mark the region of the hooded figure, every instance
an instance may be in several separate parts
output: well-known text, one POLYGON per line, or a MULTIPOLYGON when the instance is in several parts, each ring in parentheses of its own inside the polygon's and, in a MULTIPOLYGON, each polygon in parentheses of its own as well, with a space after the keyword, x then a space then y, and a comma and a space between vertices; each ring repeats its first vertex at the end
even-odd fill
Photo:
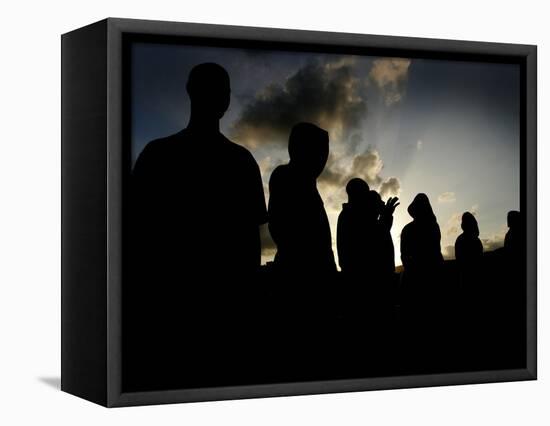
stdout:
POLYGON ((413 201, 408 208, 408 213, 414 220, 403 228, 401 235, 401 257, 405 274, 414 280, 429 280, 439 269, 443 263, 443 259, 440 246, 441 234, 440 229, 428 198, 426 194, 421 193, 416 195, 413 201))
POLYGON ((479 266, 483 253, 483 247, 480 239, 479 238, 479 230, 477 221, 474 216, 474 215, 469 212, 465 212, 462 217, 461 227, 464 232, 456 238, 455 247, 455 256, 461 270, 471 269, 479 266))
POLYGON ((274 262, 278 270, 282 273, 317 275, 336 272, 329 221, 320 195, 317 188, 316 183, 326 164, 329 152, 329 137, 326 131, 310 123, 299 123, 294 126, 290 134, 288 148, 290 160, 288 164, 278 166, 271 175, 269 184, 270 194, 268 212, 270 233, 277 246, 277 251, 274 262))
POLYGON ((337 244, 339 263, 342 272, 348 276, 362 275, 363 279, 370 271, 369 265, 372 259, 367 259, 367 253, 377 217, 370 193, 370 189, 367 183, 363 179, 355 178, 350 180, 346 186, 346 190, 348 197, 348 202, 342 205, 342 210, 338 218, 337 233, 337 244))

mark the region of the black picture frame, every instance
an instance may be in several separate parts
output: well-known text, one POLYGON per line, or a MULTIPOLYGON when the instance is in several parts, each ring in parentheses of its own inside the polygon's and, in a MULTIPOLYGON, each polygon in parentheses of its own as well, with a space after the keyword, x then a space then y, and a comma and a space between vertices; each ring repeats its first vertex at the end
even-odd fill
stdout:
POLYGON ((537 152, 537 46, 524 45, 276 29, 109 18, 62 35, 62 379, 62 390, 108 407, 245 398, 295 395, 525 380, 533 380, 537 378, 536 307, 537 267, 537 152), (334 51, 398 57, 476 60, 518 63, 521 67, 521 206, 527 220, 526 282, 527 318, 526 367, 522 369, 413 376, 342 380, 126 393, 121 391, 121 348, 122 252, 124 165, 128 158, 128 141, 124 129, 128 116, 124 106, 124 44, 128 38, 150 40, 192 40, 196 44, 232 45, 330 52, 334 51))

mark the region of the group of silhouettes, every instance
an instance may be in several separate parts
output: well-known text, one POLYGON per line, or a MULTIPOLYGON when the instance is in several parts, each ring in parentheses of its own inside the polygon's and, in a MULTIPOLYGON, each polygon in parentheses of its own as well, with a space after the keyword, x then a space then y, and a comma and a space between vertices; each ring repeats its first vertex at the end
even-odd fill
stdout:
MULTIPOLYGON (((226 341, 248 327, 254 312, 265 317, 258 295, 257 277, 261 261, 260 226, 267 223, 277 249, 272 269, 279 284, 294 289, 284 294, 283 304, 297 294, 302 309, 316 300, 310 287, 337 282, 375 289, 369 295, 394 305, 390 291, 396 279, 393 242, 390 232, 398 199, 391 197, 386 201, 362 179, 354 177, 345 185, 348 198, 338 218, 337 247, 341 274, 337 273, 329 221, 316 183, 329 157, 329 137, 326 131, 311 123, 298 123, 292 127, 288 142, 289 162, 274 169, 269 180, 269 202, 267 210, 259 166, 247 148, 229 141, 220 131, 219 123, 230 103, 230 77, 223 67, 214 63, 203 63, 192 68, 186 86, 191 108, 188 126, 176 134, 150 142, 139 155, 131 175, 128 241, 131 262, 130 283, 125 286, 126 317, 139 332, 126 334, 130 347, 137 348, 146 339, 148 351, 136 364, 143 369, 143 359, 151 359, 161 353, 164 365, 178 365, 177 356, 182 358, 186 342, 212 349, 201 353, 201 363, 213 353, 217 341, 226 341), (308 288, 309 293, 299 295, 299 288, 308 288)), ((409 283, 409 301, 421 302, 435 287, 444 264, 440 243, 441 233, 428 197, 420 192, 407 209, 413 220, 402 229, 400 245, 404 282, 409 283)), ((477 275, 483 251, 477 222, 473 214, 466 212, 462 218, 462 233, 455 242, 456 261, 464 278, 477 275)), ((504 246, 515 253, 523 247, 520 213, 515 211, 508 214, 509 231, 504 246)), ((158 374, 150 373, 161 386, 169 386, 168 374, 159 383, 158 374)), ((359 298, 365 293, 352 293, 351 298, 359 298)))
MULTIPOLYGON (((171 280, 177 279, 178 273, 188 274, 189 268, 207 274, 212 271, 212 265, 226 273, 250 274, 260 266, 261 250, 259 226, 268 222, 269 230, 277 248, 274 264, 279 272, 306 275, 321 275, 336 272, 329 221, 316 183, 326 164, 329 153, 329 137, 326 131, 311 123, 298 123, 291 130, 288 145, 290 161, 274 170, 269 181, 269 206, 266 212, 262 180, 257 163, 247 149, 228 140, 219 130, 219 121, 229 106, 230 96, 230 77, 222 66, 212 63, 205 63, 193 67, 186 87, 192 104, 189 125, 179 133, 149 143, 140 155, 133 170, 133 200, 132 213, 136 218, 138 240, 145 263, 153 266, 149 271, 156 275, 166 271, 171 280)), ((390 233, 395 208, 399 205, 397 198, 390 198, 385 204, 363 179, 353 178, 347 184, 348 203, 344 204, 338 220, 337 243, 340 267, 344 273, 385 279, 395 273, 394 248, 390 233)), ((440 230, 426 194, 418 194, 407 210, 414 220, 403 228, 401 239, 401 257, 405 272, 413 275, 437 268, 443 261, 440 244, 440 230)), ((481 255, 482 247, 477 235, 477 224, 474 215, 466 212, 463 218, 464 233, 457 241, 457 260, 467 262, 481 255)))

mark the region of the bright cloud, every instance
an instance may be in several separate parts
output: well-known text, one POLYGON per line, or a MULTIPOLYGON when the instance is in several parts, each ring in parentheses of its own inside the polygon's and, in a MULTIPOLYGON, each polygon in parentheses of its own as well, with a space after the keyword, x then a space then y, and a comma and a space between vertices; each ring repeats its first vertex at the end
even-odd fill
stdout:
POLYGON ((453 192, 444 192, 438 196, 438 202, 443 203, 448 203, 455 202, 456 200, 455 193, 453 192))

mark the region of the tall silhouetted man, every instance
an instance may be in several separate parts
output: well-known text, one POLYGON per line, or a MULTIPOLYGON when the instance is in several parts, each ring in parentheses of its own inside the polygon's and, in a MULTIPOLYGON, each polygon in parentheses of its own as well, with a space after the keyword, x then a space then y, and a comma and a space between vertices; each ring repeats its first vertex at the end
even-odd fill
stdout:
MULTIPOLYGON (((168 379, 174 375, 176 365, 192 365, 194 361, 208 363, 208 356, 214 356, 223 336, 230 334, 222 329, 247 306, 246 282, 259 269, 261 256, 259 226, 268 220, 259 166, 249 151, 227 139, 220 131, 219 123, 230 104, 230 80, 225 68, 213 63, 204 63, 194 67, 189 74, 186 87, 191 107, 188 125, 178 133, 150 142, 139 156, 132 173, 131 203, 128 215, 132 224, 129 235, 132 276, 126 292, 131 317, 140 324, 134 327, 140 333, 136 340, 143 339, 139 350, 150 350, 143 358, 162 359, 158 364, 166 366, 165 374, 151 371, 152 381, 159 381, 159 386, 169 386, 168 379)), ((210 367, 221 364, 212 360, 210 367)), ((192 372, 186 371, 186 377, 192 377, 192 372)), ((196 369, 196 374, 207 374, 196 369)))
POLYGON ((196 65, 191 71, 186 85, 191 104, 191 112, 187 127, 176 134, 150 142, 139 156, 133 171, 133 187, 136 204, 132 213, 139 218, 136 231, 141 240, 137 242, 147 254, 143 262, 154 262, 154 275, 166 273, 167 278, 175 285, 191 285, 189 279, 191 275, 210 277, 217 272, 223 277, 233 273, 252 273, 260 264, 260 251, 259 226, 267 221, 263 187, 258 166, 249 151, 227 139, 220 131, 219 122, 228 108, 230 100, 230 79, 224 68, 214 63, 196 65))
POLYGON ((288 148, 290 160, 288 164, 279 166, 273 172, 270 179, 269 220, 269 230, 277 246, 275 261, 278 270, 284 273, 295 273, 313 275, 320 275, 336 271, 330 228, 324 205, 316 185, 316 181, 326 165, 329 152, 329 137, 326 131, 310 123, 299 123, 294 126, 290 134, 288 148))

